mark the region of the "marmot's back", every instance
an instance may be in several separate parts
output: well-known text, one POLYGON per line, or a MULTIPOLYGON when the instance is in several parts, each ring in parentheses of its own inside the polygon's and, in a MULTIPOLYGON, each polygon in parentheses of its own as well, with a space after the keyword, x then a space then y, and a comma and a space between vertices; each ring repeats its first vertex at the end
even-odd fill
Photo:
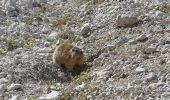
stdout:
POLYGON ((55 50, 53 54, 53 55, 52 59, 54 64, 63 65, 69 70, 72 71, 74 67, 81 65, 85 64, 84 63, 84 57, 83 53, 81 49, 71 44, 67 43, 62 43, 64 44, 60 44, 55 50))

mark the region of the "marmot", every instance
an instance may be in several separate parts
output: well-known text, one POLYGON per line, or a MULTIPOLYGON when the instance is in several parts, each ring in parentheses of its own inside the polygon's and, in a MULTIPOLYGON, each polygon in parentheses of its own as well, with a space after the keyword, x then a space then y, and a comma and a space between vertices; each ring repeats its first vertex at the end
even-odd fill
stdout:
POLYGON ((70 71, 73 71, 74 68, 78 66, 82 66, 84 63, 84 55, 82 49, 79 48, 79 47, 72 45, 74 44, 67 43, 63 43, 61 44, 57 47, 56 48, 52 56, 52 59, 54 64, 59 64, 57 65, 63 66, 70 71))

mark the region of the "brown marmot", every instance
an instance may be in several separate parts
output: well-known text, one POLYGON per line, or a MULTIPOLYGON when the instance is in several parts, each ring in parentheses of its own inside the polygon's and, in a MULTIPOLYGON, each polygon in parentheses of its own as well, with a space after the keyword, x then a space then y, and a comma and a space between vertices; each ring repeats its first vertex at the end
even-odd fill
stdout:
POLYGON ((56 48, 52 56, 52 59, 54 64, 59 64, 57 65, 63 66, 70 71, 73 71, 74 68, 78 66, 82 66, 84 63, 84 55, 82 49, 79 48, 79 47, 72 45, 74 44, 67 43, 63 43, 58 46, 56 48))

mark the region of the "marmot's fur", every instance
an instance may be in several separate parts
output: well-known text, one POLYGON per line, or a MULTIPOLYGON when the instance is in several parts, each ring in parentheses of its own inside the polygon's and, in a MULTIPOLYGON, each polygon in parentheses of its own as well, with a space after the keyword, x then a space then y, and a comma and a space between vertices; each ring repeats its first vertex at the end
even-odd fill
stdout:
POLYGON ((84 56, 83 51, 79 48, 69 43, 63 43, 61 44, 57 47, 56 48, 52 56, 52 59, 54 64, 59 64, 57 65, 63 66, 70 71, 74 71, 72 70, 77 66, 82 66, 84 63, 84 56))

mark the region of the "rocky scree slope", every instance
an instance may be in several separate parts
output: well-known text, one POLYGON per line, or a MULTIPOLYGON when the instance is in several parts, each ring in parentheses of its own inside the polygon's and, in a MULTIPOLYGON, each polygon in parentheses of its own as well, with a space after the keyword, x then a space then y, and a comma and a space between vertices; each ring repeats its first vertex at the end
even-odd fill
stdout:
POLYGON ((131 99, 140 100, 162 100, 170 98, 170 76, 169 72, 170 62, 170 23, 169 18, 170 6, 168 1, 152 0, 109 0, 98 3, 90 1, 81 3, 77 1, 73 2, 59 2, 42 0, 35 2, 29 2, 19 1, 14 3, 9 0, 9 2, 3 3, 0 13, 0 52, 1 56, 0 61, 0 98, 7 100, 9 99, 14 100, 33 100, 37 99, 42 100, 58 100, 62 99, 79 100, 123 100, 121 99, 127 100, 131 99), (73 76, 68 72, 60 67, 51 63, 51 55, 56 46, 65 41, 72 42, 81 47, 85 51, 87 65, 89 65, 88 69, 83 71, 78 76, 73 76))

